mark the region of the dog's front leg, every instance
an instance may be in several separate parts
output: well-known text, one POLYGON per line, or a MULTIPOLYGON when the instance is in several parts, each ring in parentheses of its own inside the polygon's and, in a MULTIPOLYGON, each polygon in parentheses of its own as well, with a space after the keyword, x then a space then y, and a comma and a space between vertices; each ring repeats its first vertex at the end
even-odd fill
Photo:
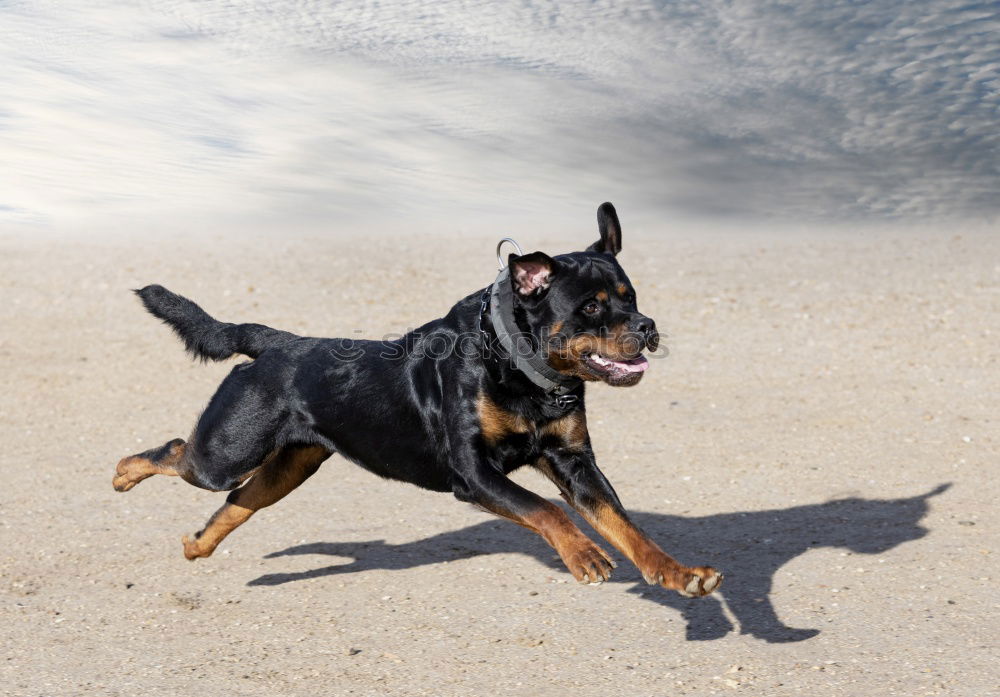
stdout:
POLYGON ((659 584, 688 596, 702 596, 712 592, 721 584, 723 576, 711 567, 689 567, 682 565, 665 552, 630 520, 611 485, 598 467, 589 446, 584 448, 551 448, 537 465, 557 486, 565 499, 606 539, 638 567, 647 583, 659 584))
POLYGON ((571 574, 582 583, 600 583, 608 579, 615 564, 608 554, 585 535, 569 518, 563 509, 513 482, 501 471, 482 459, 468 457, 456 471, 453 480, 453 492, 459 500, 471 503, 511 520, 537 533, 555 549, 571 574))

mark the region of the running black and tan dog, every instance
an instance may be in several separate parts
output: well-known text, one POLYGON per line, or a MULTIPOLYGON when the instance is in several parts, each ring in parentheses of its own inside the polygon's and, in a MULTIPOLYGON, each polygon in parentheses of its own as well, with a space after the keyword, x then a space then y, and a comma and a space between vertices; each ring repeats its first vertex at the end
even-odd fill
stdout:
POLYGON ((639 382, 648 363, 642 352, 657 348, 655 322, 638 312, 634 289, 615 257, 621 248, 621 228, 614 207, 607 202, 598 209, 600 240, 584 251, 550 257, 541 252, 511 256, 493 285, 461 299, 447 314, 394 341, 362 341, 302 337, 256 324, 232 324, 216 321, 190 301, 154 284, 137 291, 147 310, 173 328, 194 356, 218 361, 240 353, 254 360, 233 368, 210 401, 188 442, 177 439, 155 449, 125 458, 117 465, 114 488, 125 492, 153 474, 175 475, 198 487, 214 491, 232 490, 225 504, 194 537, 182 540, 187 559, 210 556, 219 543, 256 511, 277 502, 314 473, 334 451, 378 475, 454 495, 539 533, 558 553, 572 575, 581 582, 599 583, 609 578, 615 561, 573 523, 562 508, 511 481, 507 474, 524 465, 537 468, 553 481, 567 502, 641 571, 646 581, 696 597, 713 592, 723 579, 713 568, 682 566, 633 524, 597 464, 590 443, 584 409, 584 384, 592 380, 625 387, 639 382))

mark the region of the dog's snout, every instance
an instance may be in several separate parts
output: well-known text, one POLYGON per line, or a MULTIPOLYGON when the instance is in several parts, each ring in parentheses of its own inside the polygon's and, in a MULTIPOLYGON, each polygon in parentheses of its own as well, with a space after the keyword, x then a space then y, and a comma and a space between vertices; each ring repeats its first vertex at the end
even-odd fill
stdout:
POLYGON ((632 330, 638 333, 645 335, 655 331, 655 324, 652 319, 644 316, 640 316, 634 321, 632 330))
POLYGON ((659 338, 656 329, 655 322, 650 318, 646 316, 637 314, 628 323, 629 331, 640 337, 643 344, 648 350, 653 351, 657 349, 659 338))
POLYGON ((650 318, 637 313, 632 315, 625 324, 634 341, 638 341, 640 345, 638 350, 647 349, 654 352, 659 342, 659 336, 656 332, 656 323, 650 318))

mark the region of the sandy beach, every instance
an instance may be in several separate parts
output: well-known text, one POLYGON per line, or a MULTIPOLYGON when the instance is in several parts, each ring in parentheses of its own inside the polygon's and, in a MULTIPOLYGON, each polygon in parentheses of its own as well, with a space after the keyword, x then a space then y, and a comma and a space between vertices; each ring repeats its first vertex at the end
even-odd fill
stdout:
MULTIPOLYGON (((189 563, 181 554, 180 536, 197 530, 225 498, 172 478, 155 477, 122 495, 111 489, 112 470, 120 458, 186 435, 214 389, 236 361, 204 365, 191 360, 167 328, 145 313, 129 289, 155 282, 193 299, 219 320, 259 322, 305 335, 379 337, 417 326, 494 279, 493 235, 227 237, 213 234, 162 239, 34 239, 25 233, 0 236, 0 436, 3 442, 0 505, 0 695, 628 695, 997 695, 998 545, 1000 362, 1000 237, 965 229, 832 234, 631 232, 626 225, 622 263, 638 290, 640 308, 657 320, 669 351, 634 389, 589 388, 588 418, 600 465, 639 524, 685 563, 715 565, 728 577, 720 593, 693 601, 648 585, 622 556, 613 580, 598 588, 577 585, 542 539, 444 495, 381 480, 334 455, 307 484, 236 531, 211 558, 189 563)), ((583 248, 595 235, 590 228, 575 235, 520 231, 521 244, 554 253, 583 248)), ((555 501, 556 491, 538 475, 522 470, 515 479, 555 501)))

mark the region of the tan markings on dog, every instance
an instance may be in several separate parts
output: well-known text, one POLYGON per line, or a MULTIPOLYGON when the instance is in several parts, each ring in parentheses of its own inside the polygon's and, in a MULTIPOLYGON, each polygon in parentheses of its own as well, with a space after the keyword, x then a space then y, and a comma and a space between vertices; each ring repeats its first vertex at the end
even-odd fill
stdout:
POLYGON ((618 284, 616 288, 618 295, 624 298, 628 293, 628 287, 624 284, 618 284))
POLYGON ((534 427, 522 416, 504 409, 496 404, 484 393, 480 392, 477 398, 477 411, 480 422, 481 432, 488 443, 495 444, 508 435, 515 433, 527 433, 534 427))
POLYGON ((569 518, 563 509, 548 501, 541 508, 526 515, 517 517, 516 522, 537 532, 550 544, 557 549, 577 542, 582 533, 569 518))
POLYGON ((566 448, 573 450, 582 449, 587 440, 588 434, 585 413, 581 410, 571 413, 561 418, 550 422, 544 425, 541 430, 543 435, 553 435, 559 437, 566 448))
POLYGON ((174 439, 160 448, 124 458, 118 463, 113 481, 113 488, 120 492, 126 492, 145 479, 156 474, 162 474, 170 476, 184 475, 182 463, 186 448, 186 443, 180 439, 174 439), (155 456, 149 456, 155 452, 155 456))
POLYGON ((629 334, 627 327, 624 323, 610 329, 607 336, 599 336, 592 334, 578 334, 556 348, 550 347, 548 361, 553 368, 561 373, 578 377, 585 380, 599 380, 582 362, 582 357, 595 352, 613 360, 625 360, 635 355, 637 347, 627 347, 625 339, 629 334))
POLYGON ((649 583, 663 583, 666 587, 679 590, 684 588, 690 577, 692 570, 680 564, 666 553, 644 533, 608 503, 600 502, 592 512, 581 506, 576 508, 600 534, 635 564, 649 583))
POLYGON ((512 519, 542 536, 557 552, 567 568, 578 581, 600 582, 609 579, 613 563, 609 555, 585 535, 569 518, 561 508, 546 501, 543 507, 529 514, 512 519))
POLYGON ((634 561, 644 556, 649 552, 648 547, 654 544, 626 518, 622 516, 610 506, 601 502, 592 513, 585 512, 585 516, 603 536, 624 554, 634 561))
POLYGON ((209 520, 203 529, 192 538, 186 536, 182 539, 185 557, 190 560, 210 556, 221 541, 236 528, 248 520, 257 510, 273 504, 288 494, 316 472, 323 461, 329 457, 330 452, 320 446, 292 446, 272 454, 247 483, 230 494, 226 502, 209 520))
POLYGON ((567 568, 578 581, 601 582, 609 578, 614 564, 610 556, 582 532, 569 518, 563 509, 556 505, 543 499, 539 499, 537 508, 527 513, 519 514, 495 503, 491 504, 482 503, 478 504, 486 510, 506 518, 538 534, 557 551, 567 568))
POLYGON ((562 329, 564 325, 564 321, 557 321, 551 326, 550 331, 550 336, 554 336, 559 334, 562 329))
POLYGON ((609 294, 603 290, 599 291, 595 294, 595 297, 603 302, 607 302, 609 298, 609 294))

